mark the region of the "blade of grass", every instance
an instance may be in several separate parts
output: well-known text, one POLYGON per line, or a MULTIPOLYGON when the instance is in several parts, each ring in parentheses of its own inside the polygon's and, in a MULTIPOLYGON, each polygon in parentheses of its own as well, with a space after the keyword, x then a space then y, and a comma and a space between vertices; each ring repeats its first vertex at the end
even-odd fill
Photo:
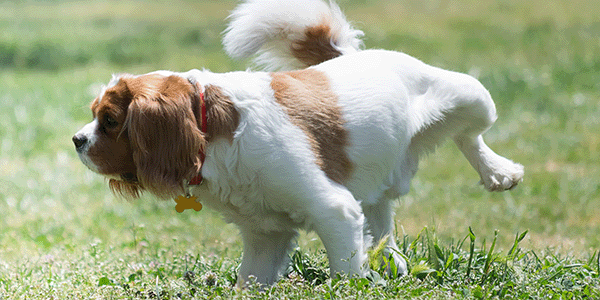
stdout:
POLYGON ((528 232, 528 229, 521 234, 517 233, 515 237, 515 240, 512 247, 509 251, 508 254, 508 258, 512 260, 514 258, 518 251, 518 247, 519 243, 523 240, 528 232))
POLYGON ((469 227, 469 232, 468 236, 470 240, 470 245, 469 256, 466 274, 466 280, 469 281, 470 279, 470 275, 472 262, 474 254, 474 249, 476 236, 475 235, 473 232, 471 227, 469 227))
POLYGON ((596 263, 597 271, 600 275, 600 251, 598 251, 597 254, 597 259, 596 263))
POLYGON ((430 236, 429 230, 426 230, 428 253, 429 264, 430 263, 433 267, 433 268, 439 271, 443 270, 442 269, 442 263, 440 263, 441 256, 441 250, 437 244, 436 238, 435 236, 435 232, 433 232, 430 236))
POLYGON ((389 234, 385 236, 379 241, 379 242, 377 246, 370 251, 368 253, 369 259, 369 263, 372 270, 378 270, 383 266, 385 270, 385 264, 389 262, 385 260, 386 258, 384 252, 384 251, 387 245, 390 236, 389 234), (381 262, 383 259, 384 263, 382 265, 381 262))
POLYGON ((495 246, 497 240, 498 232, 496 229, 494 232, 494 238, 486 259, 484 266, 484 270, 482 279, 481 284, 485 283, 485 279, 486 280, 489 273, 489 270, 493 259, 493 253, 495 246))

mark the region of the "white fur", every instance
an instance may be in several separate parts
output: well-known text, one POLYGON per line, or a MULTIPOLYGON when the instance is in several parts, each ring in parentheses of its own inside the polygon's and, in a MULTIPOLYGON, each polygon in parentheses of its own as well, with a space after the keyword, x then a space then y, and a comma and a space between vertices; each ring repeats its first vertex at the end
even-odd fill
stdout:
POLYGON ((88 149, 96 142, 98 138, 96 134, 98 125, 98 122, 95 118, 93 121, 87 124, 76 133, 74 137, 84 137, 87 141, 82 148, 77 151, 81 161, 85 164, 84 165, 91 169, 92 171, 97 172, 99 171, 99 167, 94 163, 88 155, 88 149))
POLYGON ((122 77, 116 74, 113 74, 111 79, 107 85, 102 86, 98 99, 98 103, 100 103, 106 90, 110 88, 115 86, 121 78, 122 77))
POLYGON ((246 57, 259 53, 254 62, 266 70, 291 70, 306 66, 296 60, 290 51, 290 48, 294 42, 302 39, 306 28, 326 23, 332 30, 332 45, 343 54, 355 53, 362 45, 363 31, 354 29, 346 20, 338 5, 331 1, 328 5, 320 0, 249 0, 241 4, 234 9, 229 17, 231 21, 225 32, 223 43, 226 52, 232 57, 239 58, 246 57))

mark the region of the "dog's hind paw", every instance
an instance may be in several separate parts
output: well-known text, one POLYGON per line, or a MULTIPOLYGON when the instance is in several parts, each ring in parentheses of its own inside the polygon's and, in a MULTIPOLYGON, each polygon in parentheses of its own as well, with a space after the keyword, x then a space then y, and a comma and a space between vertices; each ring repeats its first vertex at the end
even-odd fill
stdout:
POLYGON ((497 191, 499 192, 512 189, 519 184, 523 180, 524 172, 524 168, 521 164, 515 163, 501 156, 497 156, 492 163, 485 166, 484 170, 481 170, 481 182, 488 191, 497 191))

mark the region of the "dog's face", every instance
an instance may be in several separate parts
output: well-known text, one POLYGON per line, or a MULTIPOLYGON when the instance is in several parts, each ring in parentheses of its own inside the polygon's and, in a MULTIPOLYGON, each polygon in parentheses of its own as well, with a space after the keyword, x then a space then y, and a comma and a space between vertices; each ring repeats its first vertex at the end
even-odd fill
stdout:
POLYGON ((117 193, 137 197, 142 190, 147 190, 159 196, 171 196, 182 192, 184 182, 199 172, 201 164, 198 152, 206 141, 200 131, 199 100, 200 87, 177 75, 165 76, 155 73, 139 76, 123 75, 113 78, 91 105, 93 120, 74 135, 73 141, 80 158, 84 164, 92 170, 110 178, 110 187, 117 193))

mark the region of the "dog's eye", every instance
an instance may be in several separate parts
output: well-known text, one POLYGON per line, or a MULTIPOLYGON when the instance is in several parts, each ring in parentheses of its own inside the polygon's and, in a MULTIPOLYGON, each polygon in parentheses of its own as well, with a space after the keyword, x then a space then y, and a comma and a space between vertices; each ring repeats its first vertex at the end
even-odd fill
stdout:
POLYGON ((107 115, 105 118, 105 127, 109 129, 115 128, 118 124, 118 122, 112 117, 107 115))

